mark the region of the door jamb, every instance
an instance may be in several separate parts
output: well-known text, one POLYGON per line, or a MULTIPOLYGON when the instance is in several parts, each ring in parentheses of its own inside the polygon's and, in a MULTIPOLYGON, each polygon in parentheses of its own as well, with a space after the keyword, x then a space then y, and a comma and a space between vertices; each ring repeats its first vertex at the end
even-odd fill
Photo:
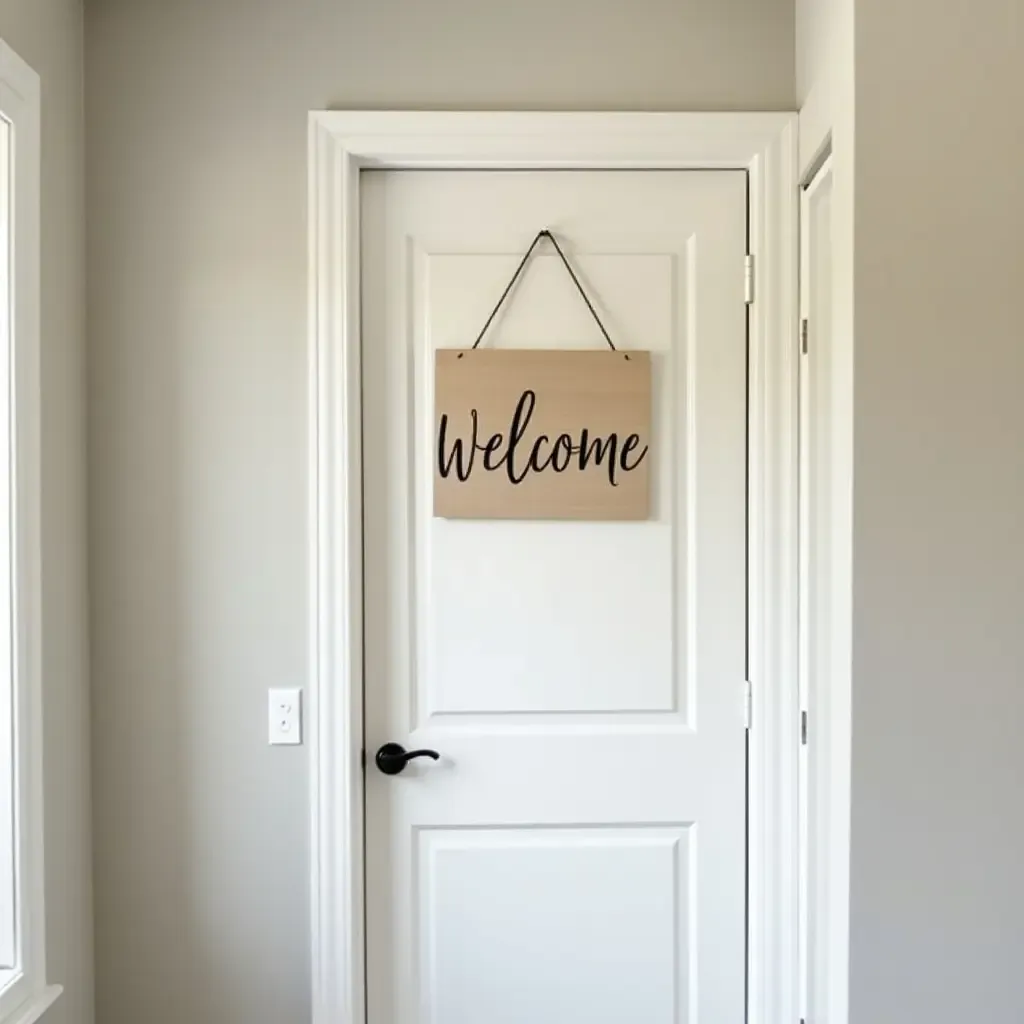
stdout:
POLYGON ((748 1024, 793 1024, 799 1006, 797 583, 798 577, 797 306, 797 118, 791 113, 453 113, 318 111, 309 116, 309 518, 310 646, 308 732, 310 738, 312 1007, 314 1024, 361 1024, 365 1019, 364 985, 362 555, 359 187, 361 168, 456 169, 510 168, 741 169, 748 173, 748 248, 756 270, 755 294, 749 309, 748 674, 753 696, 749 749, 748 1024))

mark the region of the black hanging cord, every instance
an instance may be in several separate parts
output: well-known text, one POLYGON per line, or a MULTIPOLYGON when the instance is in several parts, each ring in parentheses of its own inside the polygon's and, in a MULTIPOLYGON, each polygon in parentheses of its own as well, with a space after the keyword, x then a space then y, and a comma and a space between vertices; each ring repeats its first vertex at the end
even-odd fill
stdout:
MULTIPOLYGON (((564 266, 611 350, 618 351, 599 316, 553 234, 548 229, 542 229, 536 236, 526 252, 508 284, 484 324, 471 348, 474 351, 480 344, 492 322, 514 286, 537 246, 543 238, 547 238, 553 245, 564 266)), ((628 354, 624 354, 624 359, 629 360, 628 354)), ((459 352, 459 359, 464 354, 459 352)))

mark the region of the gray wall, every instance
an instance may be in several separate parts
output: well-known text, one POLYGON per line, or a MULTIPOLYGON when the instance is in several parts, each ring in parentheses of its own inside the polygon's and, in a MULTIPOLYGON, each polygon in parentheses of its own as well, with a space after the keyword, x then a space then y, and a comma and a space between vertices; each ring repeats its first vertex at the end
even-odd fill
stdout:
POLYGON ((856 22, 854 650, 851 893, 851 1024, 947 1023, 1024 1020, 1024 880, 1024 820, 1020 784, 1024 774, 1024 659, 1021 648, 1024 619, 1024 334, 1021 317, 1024 136, 1024 15, 1018 0, 922 5, 916 0, 857 0, 856 22))
POLYGON ((86 598, 84 283, 82 0, 0 0, 0 36, 40 74, 42 94, 42 279, 41 369, 42 407, 42 511, 44 648, 45 814, 48 973, 65 987, 65 994, 46 1017, 47 1024, 87 1024, 93 1019, 88 658, 86 598))
POLYGON ((794 103, 794 23, 790 0, 523 0, 519 3, 307 0, 90 0, 86 33, 88 151, 91 519, 98 1015, 103 1024, 180 1024, 185 1021, 257 1024, 308 1020, 307 766, 304 750, 268 749, 265 740, 265 689, 274 684, 303 683, 306 671, 305 143, 307 109, 331 106, 791 109, 794 103))

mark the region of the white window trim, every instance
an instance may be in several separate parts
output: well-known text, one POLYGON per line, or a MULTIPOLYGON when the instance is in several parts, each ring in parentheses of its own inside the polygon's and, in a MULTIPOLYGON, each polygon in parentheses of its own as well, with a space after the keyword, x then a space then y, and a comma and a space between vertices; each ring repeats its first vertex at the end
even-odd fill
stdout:
POLYGON ((361 424, 359 186, 361 168, 738 168, 749 173, 749 245, 757 275, 750 315, 749 669, 754 701, 750 745, 748 1024, 794 1024, 799 1001, 798 897, 797 486, 797 121, 793 114, 508 113, 331 112, 311 113, 309 129, 310 387, 310 650, 312 1003, 314 1024, 361 1024, 365 1019, 363 893, 361 424))
POLYGON ((41 106, 39 76, 5 43, 0 40, 0 112, 14 126, 11 211, 13 243, 11 249, 12 311, 12 509, 16 529, 12 549, 15 582, 12 596, 16 683, 16 756, 18 819, 15 830, 19 919, 17 940, 18 968, 8 973, 0 999, 1 1024, 32 1024, 60 995, 61 988, 46 984, 43 822, 43 766, 40 493, 40 146, 41 106))

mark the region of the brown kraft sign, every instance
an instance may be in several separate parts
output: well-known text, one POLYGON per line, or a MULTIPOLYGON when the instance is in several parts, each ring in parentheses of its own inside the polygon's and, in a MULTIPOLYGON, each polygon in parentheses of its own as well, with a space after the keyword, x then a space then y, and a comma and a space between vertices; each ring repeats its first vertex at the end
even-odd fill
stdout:
POLYGON ((574 520, 644 520, 650 512, 651 361, 649 352, 534 350, 438 350, 435 365, 434 515, 447 518, 574 520))

